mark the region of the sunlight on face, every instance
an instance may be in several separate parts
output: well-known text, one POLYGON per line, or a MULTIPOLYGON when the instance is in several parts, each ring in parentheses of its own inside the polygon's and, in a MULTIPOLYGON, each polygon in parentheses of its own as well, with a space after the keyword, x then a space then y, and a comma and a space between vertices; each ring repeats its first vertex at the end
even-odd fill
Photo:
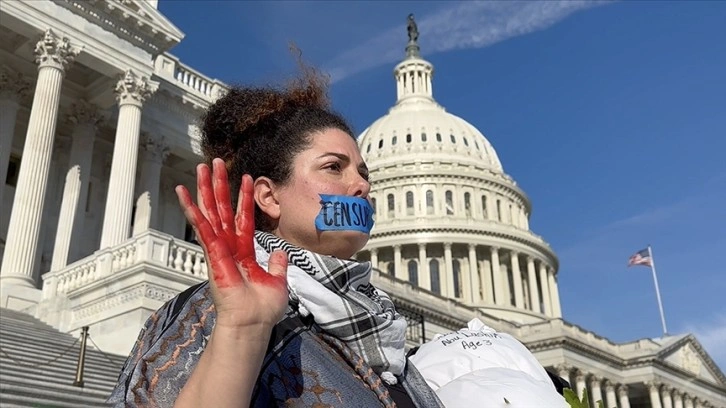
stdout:
POLYGON ((338 129, 327 129, 312 135, 310 146, 294 158, 292 175, 290 180, 286 185, 277 187, 276 195, 280 210, 280 216, 274 234, 294 244, 317 253, 348 259, 365 246, 370 235, 356 231, 320 231, 315 228, 315 219, 321 209, 321 194, 353 196, 367 199, 371 188, 368 179, 368 171, 354 139, 348 134, 338 129))

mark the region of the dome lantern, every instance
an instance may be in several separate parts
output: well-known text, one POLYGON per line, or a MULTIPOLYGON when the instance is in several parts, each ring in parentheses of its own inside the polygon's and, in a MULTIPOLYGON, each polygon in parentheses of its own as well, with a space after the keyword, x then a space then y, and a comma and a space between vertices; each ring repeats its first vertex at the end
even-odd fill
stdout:
POLYGON ((418 43, 418 29, 413 14, 409 14, 407 28, 409 40, 406 49, 406 58, 395 67, 394 71, 397 87, 397 104, 412 100, 419 100, 423 99, 428 101, 433 102, 432 84, 433 68, 432 64, 420 57, 420 49, 418 43))

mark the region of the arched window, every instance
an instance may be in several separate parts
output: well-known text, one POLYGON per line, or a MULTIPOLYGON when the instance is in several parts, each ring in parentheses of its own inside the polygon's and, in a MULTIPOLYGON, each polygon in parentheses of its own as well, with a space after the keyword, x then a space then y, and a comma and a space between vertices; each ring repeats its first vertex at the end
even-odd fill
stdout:
POLYGON ((394 215, 395 207, 395 199, 393 194, 388 194, 387 197, 387 204, 388 214, 390 218, 394 215))
POLYGON ((412 137, 410 133, 409 132, 406 136, 406 141, 407 143, 411 143, 412 139, 412 137))
POLYGON ((484 195, 481 196, 481 200, 482 208, 481 206, 483 218, 487 219, 487 197, 484 195))
POLYGON ((373 213, 376 214, 377 210, 377 201, 375 197, 371 197, 371 202, 373 209, 373 213))
POLYGON ((407 192, 406 193, 406 203, 407 215, 413 215, 414 213, 414 197, 413 192, 409 191, 407 192))
POLYGON ((510 203, 508 206, 508 219, 507 221, 512 224, 515 224, 514 219, 512 211, 512 206, 510 203))
POLYGON ((436 135, 436 140, 437 142, 441 142, 442 140, 441 134, 437 132, 436 135))
POLYGON ((415 286, 418 286, 418 265, 416 261, 412 260, 411 259, 408 263, 408 278, 410 283, 415 286))
POLYGON ((422 132, 421 135, 421 140, 422 142, 426 142, 427 140, 427 136, 425 132, 422 132))
POLYGON ((428 215, 433 215, 434 213, 434 200, 433 191, 431 190, 427 190, 426 193, 426 206, 427 210, 426 210, 428 215))
POLYGON ((453 215, 454 213, 453 197, 453 193, 450 191, 446 191, 445 195, 446 205, 446 214, 449 215, 453 215))
POLYGON ((501 200, 497 199, 496 202, 496 209, 497 215, 496 213, 497 220, 501 222, 502 221, 501 206, 501 200))
POLYGON ((471 195, 468 191, 464 195, 464 200, 465 212, 467 217, 471 216, 471 195))
POLYGON ((394 135, 392 139, 392 145, 396 145, 397 143, 397 136, 394 135))
POLYGON ((454 293, 454 297, 458 298, 462 297, 461 282, 461 271, 460 264, 459 260, 453 260, 453 277, 454 293))
POLYGON ((379 149, 383 148, 384 140, 382 139, 380 140, 379 141, 378 147, 379 149))
POLYGON ((456 143, 456 140, 454 135, 452 134, 450 134, 450 138, 452 143, 456 143))
POLYGON ((463 139, 464 145, 468 147, 469 146, 468 141, 469 140, 465 137, 463 137, 463 139))
POLYGON ((370 142, 367 146, 366 151, 368 153, 370 153, 372 145, 371 147, 371 143, 370 142))
POLYGON ((439 263, 437 259, 432 259, 429 264, 430 273, 431 291, 437 294, 441 293, 440 285, 439 268, 439 263))
POLYGON ((475 139, 475 146, 477 150, 480 150, 479 146, 477 141, 475 139))
POLYGON ((395 267, 394 262, 388 262, 387 267, 387 273, 390 275, 394 276, 395 274, 395 267))

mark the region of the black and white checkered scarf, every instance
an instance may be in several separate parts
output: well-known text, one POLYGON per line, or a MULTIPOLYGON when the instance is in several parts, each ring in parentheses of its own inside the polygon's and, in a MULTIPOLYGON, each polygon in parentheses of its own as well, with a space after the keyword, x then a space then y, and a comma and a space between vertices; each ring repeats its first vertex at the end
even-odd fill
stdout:
MULTIPOLYGON (((361 262, 320 255, 295 246, 271 234, 256 231, 256 250, 257 262, 267 270, 269 255, 276 250, 284 250, 288 255, 289 263, 287 277, 291 303, 297 306, 300 313, 305 316, 312 315, 314 320, 324 331, 345 343, 370 365, 379 375, 388 372, 398 375, 402 374, 405 364, 405 335, 407 324, 405 319, 396 311, 393 303, 388 295, 377 289, 370 283, 371 271, 371 262, 361 262)), ((381 377, 388 381, 389 375, 381 377)))

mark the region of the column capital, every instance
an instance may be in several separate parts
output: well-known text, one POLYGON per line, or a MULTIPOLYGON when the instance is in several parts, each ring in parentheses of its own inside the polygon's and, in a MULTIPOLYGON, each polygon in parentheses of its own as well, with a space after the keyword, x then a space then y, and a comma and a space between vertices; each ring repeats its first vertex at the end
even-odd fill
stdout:
POLYGON ((605 387, 607 392, 614 392, 615 386, 609 379, 605 379, 604 384, 605 387))
POLYGON ((555 368, 558 373, 565 372, 569 372, 572 368, 573 367, 565 363, 562 363, 555 366, 555 368))
POLYGON ((400 251, 401 247, 401 244, 396 244, 394 245, 393 246, 394 250, 396 251, 400 251))
POLYGON ((145 132, 141 132, 144 137, 144 141, 140 144, 143 150, 148 153, 149 157, 152 160, 157 163, 163 163, 169 155, 170 151, 169 147, 167 146, 163 137, 155 138, 150 134, 145 132))
POLYGON ((158 89, 158 83, 151 81, 145 77, 135 74, 130 68, 121 76, 114 89, 118 103, 121 106, 129 104, 141 107, 146 100, 158 89))
POLYGON ((676 388, 673 388, 671 389, 672 393, 672 397, 675 398, 679 398, 683 396, 685 394, 676 388))
POLYGON ((31 82, 22 74, 5 65, 0 65, 0 99, 9 99, 17 101, 26 97, 30 94, 31 88, 31 82))
POLYGON ((534 264, 535 258, 534 256, 530 255, 526 255, 526 260, 528 264, 530 263, 534 264))
POLYGON ((372 248, 369 250, 371 254, 377 254, 378 252, 378 248, 372 248))
POLYGON ((447 250, 451 250, 452 244, 451 242, 444 242, 443 245, 444 245, 444 249, 447 250))
POLYGON ((649 381, 645 383, 646 386, 649 390, 651 392, 655 391, 656 392, 660 389, 661 383, 654 381, 649 381))
POLYGON ((618 395, 621 397, 627 396, 628 394, 628 386, 626 385, 622 385, 618 386, 618 395))
POLYGON ((55 68, 64 72, 72 63, 83 47, 71 46, 70 41, 67 37, 58 37, 51 29, 47 29, 40 40, 36 44, 34 51, 35 59, 40 68, 47 66, 55 68))
POLYGON ((500 249, 500 247, 496 246, 489 246, 490 250, 492 253, 497 252, 497 254, 500 249))
POLYGON ((471 252, 471 250, 475 250, 477 246, 477 244, 471 243, 468 244, 468 248, 471 252))
POLYGON ((97 106, 83 99, 80 99, 72 103, 71 108, 67 116, 67 121, 76 125, 90 125, 95 127, 101 123, 104 119, 97 106))
POLYGON ((577 382, 583 382, 585 381, 586 373, 578 369, 576 372, 576 374, 575 378, 577 382))
POLYGON ((418 243, 418 246, 419 250, 426 249, 427 244, 425 243, 418 243))
POLYGON ((592 374, 589 376, 589 380, 591 384, 596 384, 600 385, 602 378, 594 374, 592 374))

